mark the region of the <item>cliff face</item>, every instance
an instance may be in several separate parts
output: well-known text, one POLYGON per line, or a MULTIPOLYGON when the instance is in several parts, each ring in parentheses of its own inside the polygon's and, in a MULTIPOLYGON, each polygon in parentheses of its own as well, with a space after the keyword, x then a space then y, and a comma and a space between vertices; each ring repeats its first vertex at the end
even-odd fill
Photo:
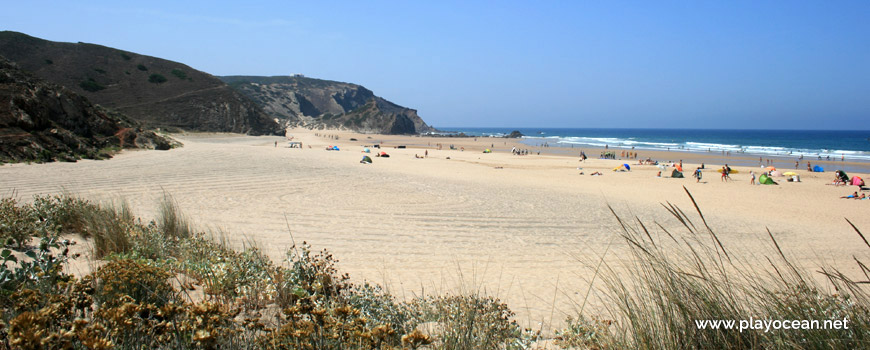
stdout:
POLYGON ((217 78, 180 63, 92 44, 51 42, 19 33, 6 31, 0 33, 0 53, 26 70, 47 81, 62 85, 86 97, 93 102, 120 112, 150 127, 175 127, 189 130, 245 133, 254 135, 273 134, 283 134, 283 129, 256 104, 217 78))
POLYGON ((0 162, 25 161, 51 161, 55 160, 74 161, 79 158, 101 158, 110 156, 100 151, 107 147, 170 149, 170 142, 150 131, 144 131, 122 116, 92 104, 84 97, 63 87, 45 82, 23 71, 14 64, 0 56, 0 162))
POLYGON ((366 133, 401 134, 414 134, 435 130, 421 119, 415 110, 399 106, 375 95, 372 91, 355 84, 315 79, 298 76, 269 77, 249 76, 226 76, 220 78, 260 105, 270 115, 283 121, 289 126, 298 126, 310 128, 337 128, 366 133))

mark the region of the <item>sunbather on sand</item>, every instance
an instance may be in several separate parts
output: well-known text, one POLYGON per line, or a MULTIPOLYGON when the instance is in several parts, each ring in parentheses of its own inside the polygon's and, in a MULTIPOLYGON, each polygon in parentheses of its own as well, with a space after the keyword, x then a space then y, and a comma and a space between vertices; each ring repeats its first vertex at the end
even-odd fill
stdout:
POLYGON ((846 196, 842 196, 839 198, 844 199, 853 199, 858 197, 857 191, 850 195, 846 196))

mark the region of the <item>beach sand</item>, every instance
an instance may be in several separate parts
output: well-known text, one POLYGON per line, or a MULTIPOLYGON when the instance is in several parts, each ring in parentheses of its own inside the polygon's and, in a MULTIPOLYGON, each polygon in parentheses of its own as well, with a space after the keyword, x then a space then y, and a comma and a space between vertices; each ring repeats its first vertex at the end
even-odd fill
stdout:
MULTIPOLYGON (((334 131, 291 130, 288 134, 305 146, 301 149, 285 148, 285 137, 257 137, 223 134, 176 134, 185 147, 169 151, 125 151, 109 161, 81 161, 77 163, 15 164, 0 166, 0 194, 30 200, 34 194, 70 193, 98 201, 127 201, 138 216, 151 220, 164 193, 170 194, 199 228, 226 232, 226 239, 237 245, 256 244, 276 262, 282 262, 286 252, 294 243, 309 242, 315 250, 327 249, 340 260, 339 267, 357 282, 369 281, 385 285, 401 299, 427 293, 483 292, 507 302, 521 323, 536 327, 561 324, 582 302, 594 271, 590 266, 607 250, 606 262, 616 267, 630 258, 618 237, 619 225, 607 205, 628 220, 636 218, 650 225, 655 221, 680 233, 680 225, 661 205, 672 202, 700 223, 683 188, 690 190, 712 228, 718 232, 726 249, 745 254, 772 254, 768 228, 785 251, 807 268, 830 262, 854 273, 852 255, 865 256, 868 249, 844 218, 870 232, 869 201, 838 199, 856 190, 855 186, 837 187, 828 185, 834 173, 809 173, 800 168, 802 183, 790 183, 779 177, 779 186, 749 186, 749 171, 761 168, 737 167, 732 182, 723 183, 714 169, 724 163, 721 155, 639 151, 641 158, 684 161, 685 179, 657 178, 658 168, 630 161, 594 159, 601 150, 585 149, 590 159, 581 163, 576 156, 581 149, 540 149, 505 139, 440 138, 354 134, 334 131), (372 157, 374 164, 360 164, 363 146, 377 143, 391 158, 372 157), (708 165, 700 184, 690 174, 701 161, 708 165), (513 156, 509 151, 513 146, 535 150, 529 156, 513 156), (632 165, 631 172, 612 172, 612 168, 624 163, 632 165), (341 151, 325 151, 326 145, 337 145, 341 151), (485 155, 481 150, 492 147, 495 153, 485 155), (599 170, 604 176, 589 176, 599 170), (338 141, 324 135, 338 135, 338 141)), ((89 264, 76 264, 73 273, 85 273, 89 264)), ((763 262, 759 255, 747 258, 763 262)))

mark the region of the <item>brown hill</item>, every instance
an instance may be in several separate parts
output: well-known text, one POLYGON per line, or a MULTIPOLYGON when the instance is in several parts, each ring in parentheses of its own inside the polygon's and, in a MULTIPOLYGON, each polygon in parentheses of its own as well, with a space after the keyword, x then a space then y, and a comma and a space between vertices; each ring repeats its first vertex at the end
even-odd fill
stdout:
POLYGON ((436 131, 421 119, 415 110, 400 106, 377 96, 371 91, 359 85, 297 76, 276 76, 272 77, 252 76, 224 76, 219 78, 239 90, 262 107, 270 115, 283 121, 290 126, 299 126, 311 128, 340 128, 366 133, 401 134, 413 134, 436 131))
POLYGON ((98 158, 111 157, 106 148, 150 148, 166 150, 171 147, 170 142, 150 131, 144 131, 131 121, 118 114, 92 104, 84 97, 59 85, 47 83, 23 71, 16 65, 0 56, 0 163, 20 161, 51 161, 55 160, 74 161, 80 158, 98 158))
POLYGON ((190 130, 245 133, 254 135, 271 134, 283 134, 283 129, 257 105, 215 77, 180 63, 92 44, 52 42, 11 31, 2 31, 0 35, 0 54, 41 78, 66 87, 101 105, 119 111, 149 127, 172 127, 190 130))

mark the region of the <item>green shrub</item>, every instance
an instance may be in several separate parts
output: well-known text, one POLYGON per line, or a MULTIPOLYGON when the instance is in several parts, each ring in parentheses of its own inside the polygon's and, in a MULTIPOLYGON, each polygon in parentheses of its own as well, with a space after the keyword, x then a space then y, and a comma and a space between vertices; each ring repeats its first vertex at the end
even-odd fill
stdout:
POLYGON ((30 238, 38 234, 40 226, 38 218, 35 216, 31 207, 26 205, 19 206, 14 198, 0 198, 0 245, 22 248, 29 242, 30 238))
POLYGON ((120 53, 120 56, 126 61, 130 61, 132 59, 131 56, 128 55, 124 53, 120 53))
POLYGON ((138 64, 137 67, 140 71, 148 71, 148 69, 145 65, 141 64, 138 64))
POLYGON ((185 72, 179 69, 173 69, 171 72, 171 74, 177 77, 182 80, 188 79, 187 78, 187 76, 185 72))
POLYGON ((90 92, 96 92, 104 89, 106 88, 92 79, 89 79, 84 81, 80 82, 79 86, 83 89, 90 92))
POLYGON ((167 81, 167 80, 164 76, 154 73, 156 74, 151 74, 148 79, 149 82, 157 84, 163 83, 167 81))
POLYGON ((414 323, 419 324, 427 323, 437 325, 432 331, 435 335, 434 344, 436 349, 497 349, 505 345, 516 342, 521 336, 521 328, 511 319, 514 315, 505 304, 496 299, 479 295, 441 295, 415 299, 411 305, 415 319, 414 323))
POLYGON ((33 289, 45 292, 53 292, 63 287, 58 285, 61 282, 69 281, 70 277, 63 272, 63 268, 69 259, 78 256, 70 256, 68 247, 76 243, 65 240, 52 237, 43 237, 37 247, 27 247, 24 251, 24 258, 18 259, 13 255, 11 250, 5 249, 0 250, 0 306, 7 306, 8 297, 17 290, 26 289, 33 289))

